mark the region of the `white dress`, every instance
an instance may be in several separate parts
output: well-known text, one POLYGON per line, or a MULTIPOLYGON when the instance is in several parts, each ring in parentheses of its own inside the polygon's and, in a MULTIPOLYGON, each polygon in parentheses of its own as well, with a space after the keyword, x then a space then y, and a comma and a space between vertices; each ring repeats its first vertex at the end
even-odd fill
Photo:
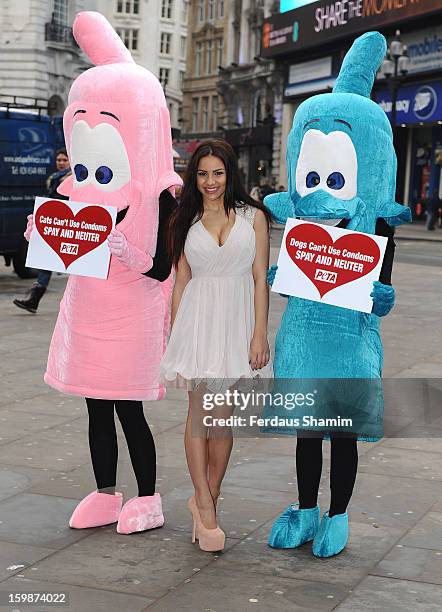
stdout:
POLYGON ((192 273, 192 278, 185 287, 176 316, 167 348, 160 366, 161 376, 167 381, 187 382, 187 387, 191 388, 190 382, 198 384, 204 381, 209 389, 220 390, 242 378, 272 377, 271 363, 260 370, 252 370, 249 363, 249 350, 254 328, 254 282, 252 274, 252 266, 255 256, 255 232, 253 226, 256 207, 237 208, 235 222, 224 244, 219 246, 200 220, 190 227, 185 244, 184 252, 192 273))

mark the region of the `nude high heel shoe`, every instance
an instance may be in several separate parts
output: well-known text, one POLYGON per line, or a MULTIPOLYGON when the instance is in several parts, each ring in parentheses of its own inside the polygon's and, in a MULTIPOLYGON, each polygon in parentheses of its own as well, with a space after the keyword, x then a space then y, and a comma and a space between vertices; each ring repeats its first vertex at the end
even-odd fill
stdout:
POLYGON ((192 496, 188 502, 188 507, 192 515, 193 520, 192 539, 192 543, 198 540, 200 549, 209 552, 216 552, 224 549, 225 543, 225 534, 220 527, 210 529, 205 527, 202 522, 200 515, 194 496, 192 496))

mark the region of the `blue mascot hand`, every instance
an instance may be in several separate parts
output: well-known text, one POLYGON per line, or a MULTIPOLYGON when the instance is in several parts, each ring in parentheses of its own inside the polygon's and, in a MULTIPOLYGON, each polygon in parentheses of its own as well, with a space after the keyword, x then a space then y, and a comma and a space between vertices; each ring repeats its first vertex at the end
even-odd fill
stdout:
POLYGON ((267 274, 267 281, 270 286, 270 288, 273 284, 276 274, 276 272, 278 268, 278 266, 274 264, 268 269, 267 274))
POLYGON ((383 284, 379 281, 375 281, 373 284, 373 292, 370 294, 373 299, 372 313, 380 317, 385 316, 390 312, 394 305, 395 301, 395 291, 392 286, 383 284))

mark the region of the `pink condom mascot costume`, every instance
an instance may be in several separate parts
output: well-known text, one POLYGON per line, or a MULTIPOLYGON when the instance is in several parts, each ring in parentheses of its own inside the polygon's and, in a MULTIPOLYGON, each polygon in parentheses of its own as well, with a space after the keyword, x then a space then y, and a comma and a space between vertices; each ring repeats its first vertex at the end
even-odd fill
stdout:
POLYGON ((135 64, 130 54, 106 19, 97 12, 84 12, 77 15, 73 27, 74 37, 95 65, 77 78, 71 87, 68 106, 64 115, 64 130, 73 174, 58 189, 73 201, 116 206, 118 211, 116 228, 107 240, 112 254, 108 279, 103 280, 73 275, 69 278, 50 346, 45 382, 60 391, 86 397, 89 415, 89 441, 97 489, 80 502, 69 521, 72 528, 92 527, 118 522, 117 532, 128 533, 159 527, 164 523, 160 495, 155 492, 155 445, 143 413, 142 400, 155 400, 164 397, 164 389, 159 382, 159 363, 164 351, 171 286, 170 279, 163 284, 150 275, 159 246, 158 224, 162 206, 174 197, 166 190, 182 183, 173 170, 172 147, 169 114, 161 85, 149 71, 135 64), (115 491, 118 450, 114 419, 114 408, 122 424, 140 493, 122 506, 122 494, 115 491))

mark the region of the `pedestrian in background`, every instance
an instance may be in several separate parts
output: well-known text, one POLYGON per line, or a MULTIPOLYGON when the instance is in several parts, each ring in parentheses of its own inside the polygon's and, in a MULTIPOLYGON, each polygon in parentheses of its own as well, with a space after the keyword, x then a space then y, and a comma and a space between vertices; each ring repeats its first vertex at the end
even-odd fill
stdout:
MULTIPOLYGON (((24 299, 14 299, 13 303, 18 307, 27 311, 33 314, 37 312, 39 302, 46 291, 49 284, 52 272, 45 270, 39 270, 38 274, 37 281, 31 288, 24 299)), ((55 164, 56 162, 56 171, 49 176, 46 182, 47 196, 58 199, 69 199, 57 193, 58 186, 71 174, 71 171, 68 156, 65 148, 61 148, 56 153, 55 164)))
POLYGON ((254 185, 251 190, 249 196, 250 194, 250 197, 257 201, 261 201, 261 190, 259 186, 258 185, 254 185))
POLYGON ((260 200, 263 201, 265 197, 272 194, 276 191, 274 187, 267 182, 266 183, 262 185, 260 189, 261 195, 260 200))
POLYGON ((429 232, 435 230, 435 226, 437 219, 438 211, 442 203, 438 195, 438 189, 433 189, 430 196, 427 199, 425 203, 426 207, 426 228, 429 232))

